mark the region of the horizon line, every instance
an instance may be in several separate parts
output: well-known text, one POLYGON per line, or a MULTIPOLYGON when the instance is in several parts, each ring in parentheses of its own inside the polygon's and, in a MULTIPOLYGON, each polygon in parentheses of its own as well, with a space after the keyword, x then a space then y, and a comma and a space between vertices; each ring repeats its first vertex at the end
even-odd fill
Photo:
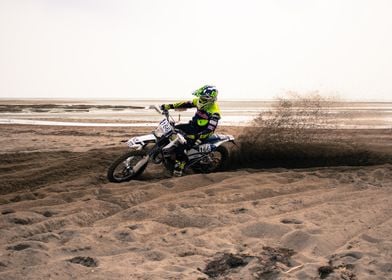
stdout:
MULTIPOLYGON (((53 97, 0 97, 0 100, 6 100, 10 101, 15 100, 51 100, 66 101, 70 100, 81 101, 143 101, 148 100, 146 101, 153 100, 162 101, 166 100, 170 101, 174 100, 183 100, 187 98, 126 98, 80 98, 82 97, 75 98, 53 97)), ((280 98, 278 97, 274 98, 265 99, 259 98, 224 98, 217 100, 220 101, 234 102, 236 101, 245 102, 249 101, 272 102, 276 101, 280 98)), ((373 102, 388 103, 392 102, 392 99, 349 99, 337 98, 336 102, 373 102)), ((335 101, 334 99, 330 101, 335 101)))

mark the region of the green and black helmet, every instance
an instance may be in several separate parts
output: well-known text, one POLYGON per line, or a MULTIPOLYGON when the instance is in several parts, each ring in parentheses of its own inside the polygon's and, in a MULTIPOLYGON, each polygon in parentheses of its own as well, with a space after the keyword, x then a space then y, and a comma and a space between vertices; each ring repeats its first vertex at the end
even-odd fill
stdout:
POLYGON ((206 85, 199 89, 192 94, 199 98, 198 105, 200 105, 201 108, 203 108, 214 103, 217 99, 218 93, 218 91, 215 86, 206 85))

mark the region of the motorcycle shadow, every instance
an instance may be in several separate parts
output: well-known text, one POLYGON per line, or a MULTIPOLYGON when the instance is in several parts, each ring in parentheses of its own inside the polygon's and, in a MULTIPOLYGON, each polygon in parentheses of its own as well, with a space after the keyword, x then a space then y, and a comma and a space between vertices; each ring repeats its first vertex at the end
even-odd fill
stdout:
MULTIPOLYGON (((142 181, 151 182, 160 181, 166 179, 179 178, 174 176, 173 176, 172 172, 167 169, 162 165, 158 164, 160 165, 149 164, 144 172, 139 176, 133 179, 135 181, 142 181)), ((182 178, 183 177, 196 174, 200 174, 191 169, 188 169, 183 172, 182 178)))

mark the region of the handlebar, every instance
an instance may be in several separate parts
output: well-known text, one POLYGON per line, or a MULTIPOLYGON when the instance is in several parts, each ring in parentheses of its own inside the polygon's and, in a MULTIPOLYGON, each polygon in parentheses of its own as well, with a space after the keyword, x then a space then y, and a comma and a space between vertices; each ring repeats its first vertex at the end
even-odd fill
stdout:
POLYGON ((159 113, 159 114, 164 115, 171 125, 172 125, 175 132, 180 135, 179 138, 182 144, 187 142, 186 137, 186 133, 183 131, 179 129, 175 128, 175 121, 170 115, 169 110, 165 109, 162 110, 159 105, 152 105, 148 107, 151 109, 153 109, 159 113))
POLYGON ((159 113, 160 114, 162 114, 162 111, 158 105, 151 105, 145 108, 148 109, 153 109, 159 113))
POLYGON ((165 109, 161 110, 160 107, 161 106, 156 105, 152 105, 147 108, 152 109, 153 109, 159 113, 159 114, 164 115, 169 122, 174 124, 175 122, 174 120, 170 115, 169 111, 165 109))

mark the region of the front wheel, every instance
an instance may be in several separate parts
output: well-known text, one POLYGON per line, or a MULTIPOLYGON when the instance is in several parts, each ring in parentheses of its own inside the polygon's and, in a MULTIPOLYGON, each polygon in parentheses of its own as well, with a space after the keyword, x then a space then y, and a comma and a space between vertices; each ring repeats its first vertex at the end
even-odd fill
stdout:
POLYGON ((208 154, 208 156, 204 158, 196 165, 193 168, 194 171, 204 173, 209 173, 223 170, 227 163, 228 159, 229 153, 226 147, 224 146, 218 146, 217 149, 208 154))
POLYGON ((107 177, 110 182, 121 183, 133 179, 142 174, 147 166, 148 162, 147 156, 145 151, 131 151, 124 154, 115 160, 110 166, 107 173, 107 177))

